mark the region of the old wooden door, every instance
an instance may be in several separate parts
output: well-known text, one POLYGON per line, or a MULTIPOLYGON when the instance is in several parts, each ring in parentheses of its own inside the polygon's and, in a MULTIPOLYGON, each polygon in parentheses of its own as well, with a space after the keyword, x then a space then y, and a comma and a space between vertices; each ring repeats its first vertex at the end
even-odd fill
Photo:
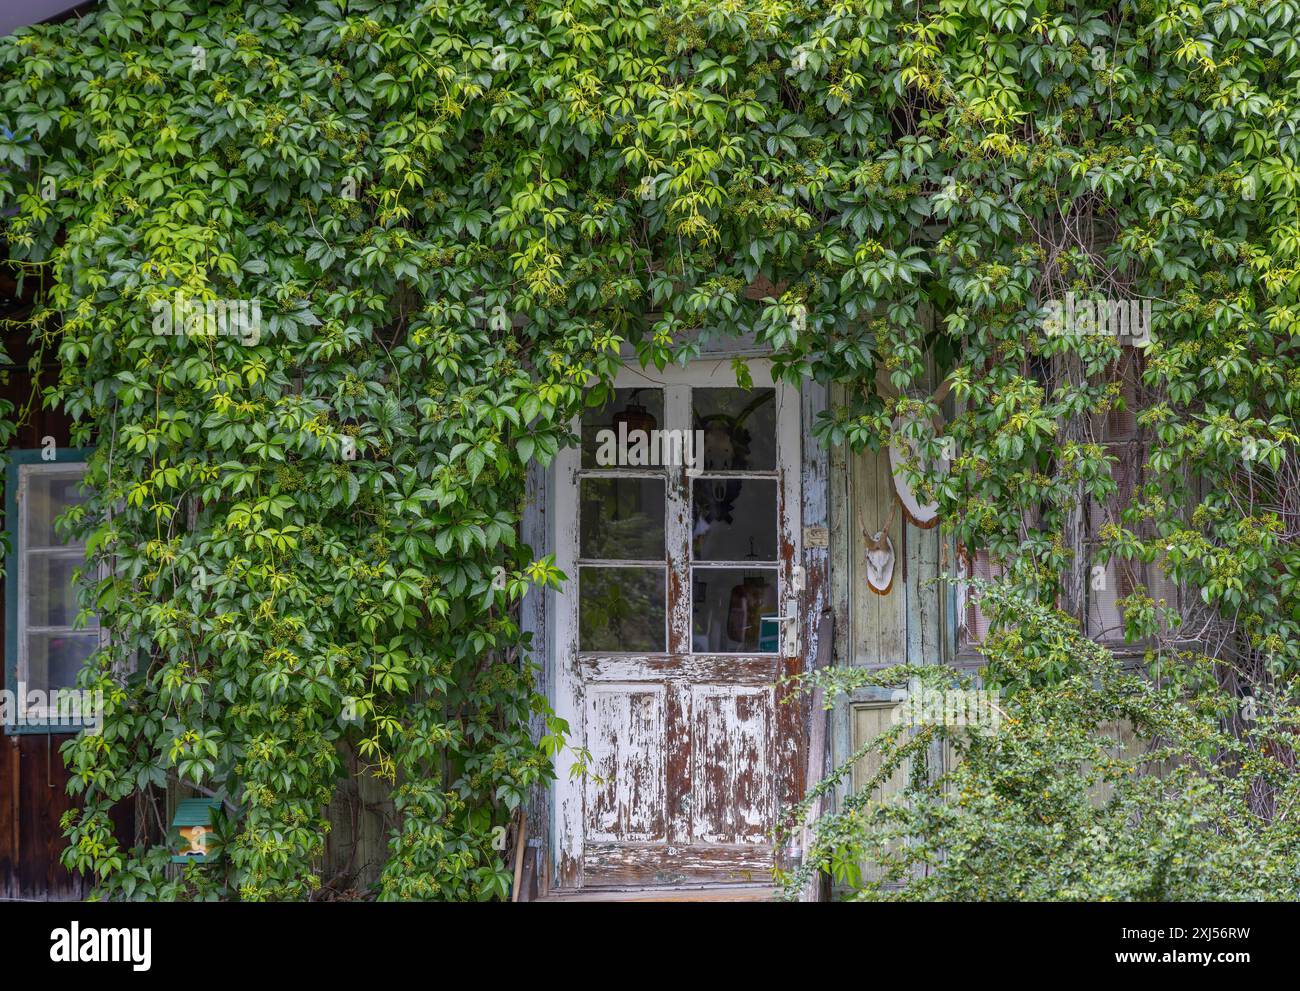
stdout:
POLYGON ((769 881, 773 852, 770 832, 790 762, 780 737, 798 732, 775 699, 774 682, 800 654, 798 608, 800 584, 800 407, 797 389, 773 384, 765 362, 752 360, 752 388, 739 388, 729 361, 708 361, 661 373, 625 370, 611 403, 582 417, 582 445, 558 459, 554 497, 558 564, 571 580, 557 599, 555 706, 592 757, 587 774, 570 777, 573 754, 561 756, 555 808, 556 880, 560 887, 769 881))

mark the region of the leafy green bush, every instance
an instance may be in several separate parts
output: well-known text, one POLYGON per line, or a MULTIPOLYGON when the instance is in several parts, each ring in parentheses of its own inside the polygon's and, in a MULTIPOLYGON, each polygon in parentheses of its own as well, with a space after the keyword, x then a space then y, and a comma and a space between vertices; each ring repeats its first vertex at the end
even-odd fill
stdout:
MULTIPOLYGON (((797 895, 813 872, 825 871, 858 900, 1300 900, 1300 826, 1293 815, 1300 793, 1294 748, 1300 719, 1295 680, 1280 685, 1278 694, 1248 701, 1246 730, 1239 734, 1224 730, 1225 700, 1210 672, 1199 684, 1170 684, 1124 668, 1109 651, 1080 635, 1076 623, 1003 586, 984 585, 984 603, 1008 625, 988 643, 988 682, 1006 693, 994 725, 967 727, 904 720, 866 744, 787 818, 787 829, 800 827, 815 797, 829 793, 868 752, 879 753, 879 770, 860 781, 838 808, 816 820, 802 867, 784 878, 788 897, 797 895), (911 771, 903 792, 885 800, 878 789, 902 766, 911 771), (1253 793, 1266 785, 1275 800, 1267 816, 1257 813, 1253 793), (948 769, 926 766, 946 748, 948 769), (1045 669, 1063 673, 1044 680, 1045 669)), ((809 681, 835 693, 866 685, 898 685, 915 678, 915 685, 943 691, 953 686, 952 671, 924 665, 879 671, 837 668, 809 681)))

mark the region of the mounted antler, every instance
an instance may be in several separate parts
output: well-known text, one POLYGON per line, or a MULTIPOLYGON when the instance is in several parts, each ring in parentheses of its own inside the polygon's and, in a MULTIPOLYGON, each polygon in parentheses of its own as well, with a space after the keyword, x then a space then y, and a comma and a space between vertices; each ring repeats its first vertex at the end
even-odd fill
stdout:
POLYGON ((887 595, 891 591, 894 572, 895 552, 892 542, 883 528, 873 535, 868 535, 864 532, 866 552, 866 573, 868 587, 876 594, 887 595))

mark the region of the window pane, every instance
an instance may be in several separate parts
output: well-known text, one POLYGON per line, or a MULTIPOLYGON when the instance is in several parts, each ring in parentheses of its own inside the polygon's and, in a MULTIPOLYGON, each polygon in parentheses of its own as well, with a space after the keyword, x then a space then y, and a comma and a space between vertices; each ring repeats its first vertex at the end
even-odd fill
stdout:
MULTIPOLYGON (((960 648, 965 649, 974 649, 984 642, 990 631, 990 619, 984 613, 979 604, 978 596, 971 587, 963 583, 962 594, 965 605, 965 621, 960 634, 960 648)), ((1005 569, 1003 565, 991 562, 988 551, 981 550, 970 560, 962 565, 962 569, 965 574, 989 582, 997 582, 1003 577, 1005 569)))
POLYGON ((586 651, 632 652, 664 652, 666 648, 666 567, 580 567, 579 572, 579 649, 586 651))
POLYGON ((704 431, 704 470, 746 470, 759 471, 776 470, 776 423, 775 390, 771 388, 742 389, 738 388, 697 388, 692 391, 694 429, 704 431))
POLYGON ((24 473, 27 484, 24 494, 27 530, 25 537, 25 547, 40 547, 61 546, 67 542, 55 532, 54 519, 71 506, 87 501, 81 490, 81 481, 84 471, 83 464, 56 471, 29 471, 24 473))
MULTIPOLYGON (((25 555, 26 567, 25 576, 28 612, 26 626, 72 626, 79 610, 76 587, 73 583, 73 572, 79 568, 85 569, 84 555, 78 550, 71 554, 57 553, 30 553, 25 555)), ((97 618, 92 618, 87 625, 97 625, 97 618)))
POLYGON ((780 625, 777 621, 778 582, 776 569, 697 568, 692 571, 692 593, 693 651, 698 653, 717 652, 722 653, 749 652, 778 653, 780 625))
POLYGON ((26 687, 30 689, 52 690, 73 687, 78 673, 86 660, 98 645, 98 634, 34 633, 28 634, 27 671, 25 677, 26 687))
POLYGON ((582 467, 587 468, 616 467, 649 467, 649 461, 638 461, 638 455, 648 450, 650 432, 665 428, 663 390, 655 388, 614 389, 614 399, 601 409, 589 409, 582 415, 582 467), (638 448, 635 442, 638 434, 644 437, 644 447, 638 448))
POLYGON ((580 555, 585 559, 639 560, 663 560, 665 556, 665 492, 663 478, 585 478, 580 481, 580 555))
MULTIPOLYGON (((1087 635, 1095 640, 1124 642, 1125 638, 1124 611, 1119 601, 1133 594, 1132 568, 1140 567, 1139 562, 1126 563, 1113 556, 1104 566, 1098 564, 1091 567, 1103 570, 1089 570, 1086 586, 1087 606, 1087 635)), ((1098 561, 1100 556, 1096 546, 1090 543, 1086 548, 1089 561, 1098 561)))
POLYGON ((698 478, 693 481, 693 552, 695 560, 776 562, 777 558, 777 487, 775 479, 698 478))

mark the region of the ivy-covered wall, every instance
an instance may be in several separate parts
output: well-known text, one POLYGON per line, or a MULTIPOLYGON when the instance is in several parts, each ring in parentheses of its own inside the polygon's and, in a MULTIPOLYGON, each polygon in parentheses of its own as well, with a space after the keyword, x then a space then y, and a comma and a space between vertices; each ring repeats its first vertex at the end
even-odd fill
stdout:
MULTIPOLYGON (((649 363, 688 359, 708 336, 750 332, 774 349, 778 375, 844 384, 851 398, 817 425, 825 443, 879 446, 899 411, 938 412, 921 384, 928 352, 949 375, 962 410, 940 439, 924 416, 907 429, 932 461, 950 449, 954 466, 942 479, 913 467, 966 548, 992 548, 1034 594, 1077 611, 1090 562, 1079 551, 1080 506, 1116 489, 1092 423, 1119 405, 1113 337, 1046 332, 1050 303, 1072 293, 1151 302, 1154 335, 1140 362, 1149 401, 1137 413, 1153 451, 1131 509, 1106 532, 1106 554, 1165 559, 1175 578, 1197 589, 1216 655, 1245 679, 1268 680, 1297 661, 1296 313, 1300 246, 1296 3, 1030 0, 667 0, 486 2, 106 0, 84 19, 21 33, 0 43, 0 197, 11 256, 41 291, 33 328, 63 359, 47 397, 79 418, 77 442, 98 446, 83 523, 106 574, 86 591, 116 636, 84 678, 110 695, 106 732, 66 747, 85 812, 68 820, 69 861, 121 897, 305 898, 315 890, 326 808, 346 751, 391 782, 399 816, 380 893, 392 898, 484 898, 503 894, 507 878, 494 832, 546 771, 563 727, 530 741, 527 716, 541 709, 514 611, 525 589, 562 579, 515 541, 527 461, 552 457, 583 402, 599 402, 625 342, 649 363), (171 781, 201 786, 225 800, 223 864, 165 882, 159 853, 122 849, 107 832, 107 807, 142 789, 151 804, 171 781), (165 308, 180 295, 225 306, 226 316, 165 308), (886 403, 873 386, 881 369, 902 396, 886 403), (777 288, 763 301, 743 293, 760 274, 777 288), (1189 471, 1209 495, 1187 514, 1189 471), (942 318, 933 332, 917 316, 926 305, 942 318)), ((1157 602, 1134 597, 1132 636, 1166 631, 1157 602)))

